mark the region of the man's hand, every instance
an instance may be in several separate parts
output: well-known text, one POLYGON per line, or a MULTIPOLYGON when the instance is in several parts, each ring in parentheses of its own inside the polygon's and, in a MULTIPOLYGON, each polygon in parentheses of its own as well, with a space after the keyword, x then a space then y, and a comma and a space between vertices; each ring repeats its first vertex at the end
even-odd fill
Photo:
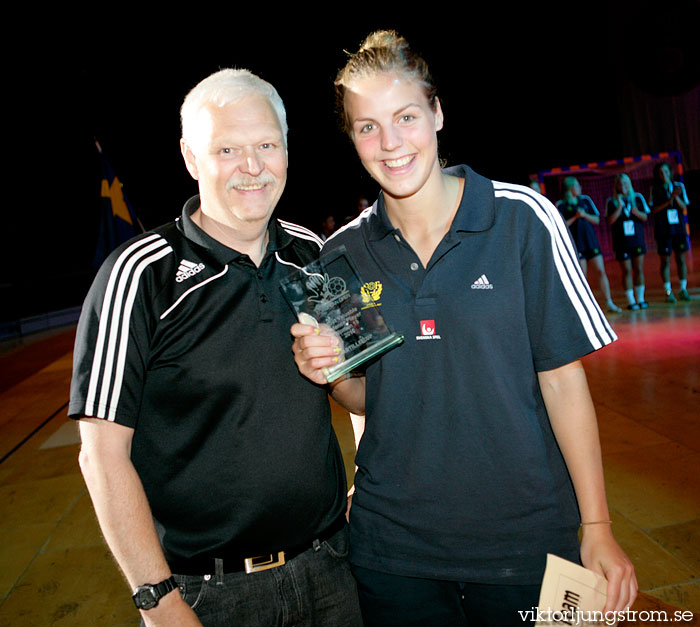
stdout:
POLYGON ((140 612, 144 622, 147 627, 171 627, 176 625, 179 627, 201 627, 202 624, 194 612, 190 607, 182 598, 177 588, 163 597, 159 602, 157 606, 149 610, 143 610, 140 612))

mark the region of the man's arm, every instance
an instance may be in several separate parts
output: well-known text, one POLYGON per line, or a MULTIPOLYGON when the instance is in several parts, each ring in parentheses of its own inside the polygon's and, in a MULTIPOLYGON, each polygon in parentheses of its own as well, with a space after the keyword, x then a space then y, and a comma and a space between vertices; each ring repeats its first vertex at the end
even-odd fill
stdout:
POLYGON ((583 525, 581 557, 584 566, 606 577, 608 582, 606 611, 621 611, 633 603, 637 593, 637 583, 633 565, 614 538, 609 523, 610 518, 605 493, 601 452, 595 411, 581 361, 576 361, 556 369, 538 373, 539 382, 554 434, 561 450, 574 486, 583 525))
MULTIPOLYGON (((171 572, 163 554, 143 486, 130 458, 133 429, 106 420, 83 417, 79 422, 82 445, 79 460, 81 469, 102 531, 109 547, 132 588, 148 583, 155 584, 171 576, 171 572)), ((172 625, 194 626, 202 625, 176 589, 164 596, 156 607, 141 613, 146 625, 153 627, 172 625)))

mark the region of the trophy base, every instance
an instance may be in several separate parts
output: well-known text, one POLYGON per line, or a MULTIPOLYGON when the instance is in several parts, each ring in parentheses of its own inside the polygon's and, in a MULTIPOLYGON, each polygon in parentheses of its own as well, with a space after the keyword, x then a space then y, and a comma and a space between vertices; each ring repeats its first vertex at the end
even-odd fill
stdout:
POLYGON ((393 333, 386 337, 348 359, 332 366, 321 369, 329 384, 330 383, 350 372, 362 364, 379 355, 387 351, 393 347, 403 342, 404 336, 397 333, 393 333))

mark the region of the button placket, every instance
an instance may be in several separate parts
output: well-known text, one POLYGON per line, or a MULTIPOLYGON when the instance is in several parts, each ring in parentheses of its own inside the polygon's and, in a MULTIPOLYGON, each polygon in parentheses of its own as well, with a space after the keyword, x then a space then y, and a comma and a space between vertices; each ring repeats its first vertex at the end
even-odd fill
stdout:
POLYGON ((260 320, 272 320, 272 313, 270 309, 270 300, 271 300, 266 291, 266 286, 264 282, 264 273, 260 268, 256 268, 254 275, 254 280, 256 284, 256 290, 258 297, 260 316, 260 320))
POLYGON ((393 237, 399 246, 400 263, 404 268, 403 264, 406 263, 409 270, 409 274, 405 277, 413 287, 414 294, 417 294, 420 289, 425 273, 422 264, 417 261, 417 255, 413 249, 401 236, 398 232, 394 232, 393 237))

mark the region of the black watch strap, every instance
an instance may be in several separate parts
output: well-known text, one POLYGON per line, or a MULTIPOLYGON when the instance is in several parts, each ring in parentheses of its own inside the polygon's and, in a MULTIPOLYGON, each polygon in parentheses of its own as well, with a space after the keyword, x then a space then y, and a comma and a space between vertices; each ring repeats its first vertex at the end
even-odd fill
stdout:
POLYGON ((146 610, 157 606, 160 599, 167 594, 178 587, 174 577, 170 576, 169 578, 157 584, 146 584, 137 587, 132 597, 137 608, 146 610))
POLYGON ((157 595, 159 599, 178 587, 176 582, 173 576, 170 576, 169 578, 159 583, 154 586, 157 595))

